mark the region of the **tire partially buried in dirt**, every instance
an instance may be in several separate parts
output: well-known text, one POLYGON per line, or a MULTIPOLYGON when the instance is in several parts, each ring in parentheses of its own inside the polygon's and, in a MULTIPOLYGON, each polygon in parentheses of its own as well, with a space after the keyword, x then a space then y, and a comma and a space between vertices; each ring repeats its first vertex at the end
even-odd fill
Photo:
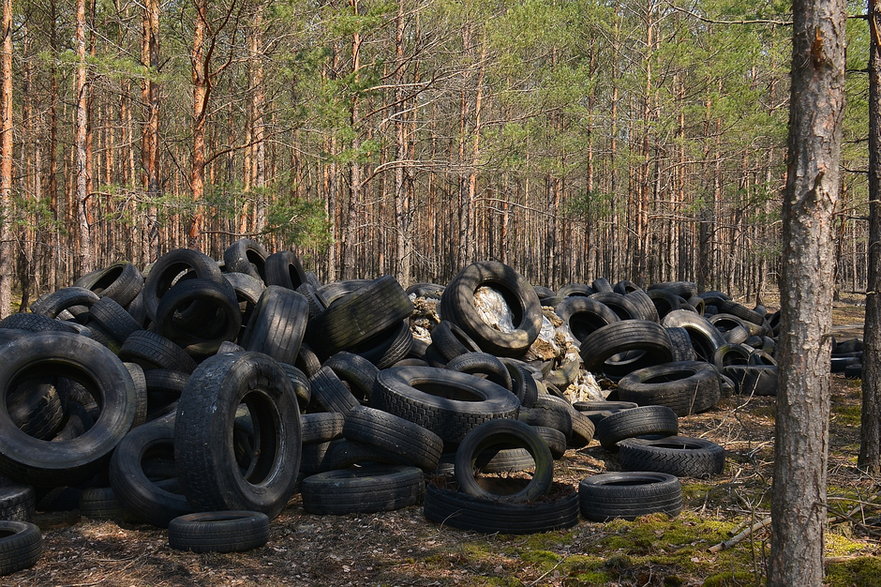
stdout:
POLYGON ((283 509, 294 490, 301 453, 301 435, 299 411, 293 385, 277 362, 262 353, 246 352, 235 354, 215 355, 205 360, 190 377, 179 401, 175 424, 175 460, 183 493, 197 510, 239 510, 260 511, 273 518, 283 509), (253 431, 251 442, 255 452, 244 468, 238 462, 230 439, 241 403, 247 407, 253 431))
POLYGON ((393 367, 379 372, 372 398, 372 406, 412 421, 436 433, 446 442, 454 444, 459 443, 469 431, 485 421, 497 418, 515 418, 520 403, 516 396, 501 386, 473 375, 434 367, 393 367))
POLYGON ((486 261, 469 265, 453 278, 443 292, 440 307, 442 317, 459 325, 483 350, 499 356, 518 356, 524 353, 538 337, 542 323, 541 305, 533 287, 518 273, 512 268, 499 262, 486 261), (475 292, 484 286, 499 291, 513 315, 514 331, 502 333, 485 322, 475 304, 475 292))
POLYGON ((566 494, 553 500, 519 504, 501 503, 471 496, 462 492, 444 489, 430 483, 426 490, 424 502, 424 515, 428 520, 447 526, 484 533, 515 534, 529 534, 549 531, 574 526, 578 520, 579 501, 577 493, 566 494))

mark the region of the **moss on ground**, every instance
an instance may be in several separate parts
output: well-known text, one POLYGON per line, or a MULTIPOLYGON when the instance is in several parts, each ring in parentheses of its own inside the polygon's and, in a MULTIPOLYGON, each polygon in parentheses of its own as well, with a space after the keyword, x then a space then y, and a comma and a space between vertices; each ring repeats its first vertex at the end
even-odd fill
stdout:
POLYGON ((881 559, 875 556, 865 556, 846 561, 826 564, 826 583, 830 585, 852 585, 864 587, 881 586, 881 559))

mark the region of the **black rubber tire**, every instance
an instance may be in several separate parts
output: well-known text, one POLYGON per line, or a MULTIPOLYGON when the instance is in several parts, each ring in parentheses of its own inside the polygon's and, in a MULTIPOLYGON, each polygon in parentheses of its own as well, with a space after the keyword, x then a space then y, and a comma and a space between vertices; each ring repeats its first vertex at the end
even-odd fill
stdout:
POLYGON ((346 415, 354 408, 360 406, 359 402, 344 383, 339 379, 330 367, 324 366, 314 375, 310 379, 310 386, 312 393, 312 402, 325 411, 335 412, 346 415))
POLYGON ((205 279, 219 283, 225 283, 220 269, 216 261, 203 253, 190 249, 174 249, 160 257, 152 266, 145 280, 142 293, 145 311, 151 321, 155 321, 160 299, 186 273, 200 279, 205 279))
POLYGON ((13 520, 0 520, 0 575, 8 575, 33 566, 38 561, 43 550, 43 540, 39 527, 30 522, 13 520))
POLYGON ((462 441, 456 453, 455 462, 455 475, 461 491, 470 495, 487 500, 514 504, 534 501, 548 492, 553 479, 553 458, 547 444, 532 427, 525 423, 509 419, 498 419, 485 422, 468 433, 462 441), (518 491, 504 494, 492 492, 481 485, 475 475, 475 465, 484 452, 523 447, 531 454, 535 467, 531 479, 518 491))
POLYGON ((397 326, 410 315, 413 305, 398 282, 392 276, 385 276, 337 300, 324 311, 309 322, 309 339, 318 353, 329 356, 340 350, 349 349, 385 330, 397 326))
POLYGON ((736 302, 727 300, 717 302, 719 313, 724 313, 731 314, 759 326, 763 324, 764 320, 764 316, 736 302))
MULTIPOLYGON (((863 366, 861 362, 855 364, 846 366, 843 372, 846 379, 852 380, 857 379, 862 379, 862 374, 863 366)), ((776 388, 774 394, 776 396, 776 388)))
POLYGON ((129 521, 135 519, 126 509, 117 497, 112 487, 91 487, 83 490, 80 496, 79 511, 82 516, 94 520, 112 520, 118 522, 129 521))
POLYGON ((89 307, 100 299, 98 295, 92 291, 88 289, 80 287, 66 287, 42 296, 32 303, 30 309, 32 313, 50 318, 57 318, 62 311, 77 306, 82 306, 89 307))
POLYGON ((409 286, 405 290, 408 296, 413 295, 417 297, 429 298, 431 299, 440 300, 442 296, 445 286, 432 283, 417 283, 409 286))
POLYGON ((750 362, 750 358, 755 350, 743 344, 735 344, 729 343, 719 347, 715 352, 713 358, 713 364, 720 370, 726 366, 735 365, 748 365, 750 362))
POLYGON ((590 334, 602 327, 619 321, 620 319, 614 311, 600 301, 586 296, 571 296, 566 298, 555 307, 555 313, 561 318, 572 334, 579 342, 583 342, 590 334))
POLYGON ((251 550, 265 545, 269 539, 270 525, 268 516, 264 513, 253 511, 217 511, 186 514, 173 519, 168 523, 168 537, 169 545, 172 549, 202 553, 211 552, 239 552, 251 550))
POLYGON ((484 375, 489 380, 511 391, 514 391, 512 378, 505 364, 494 356, 487 353, 477 352, 470 352, 458 356, 452 359, 447 363, 446 368, 457 371, 474 375, 484 375))
POLYGON ((375 446, 403 458, 403 464, 409 464, 427 471, 434 470, 443 451, 443 440, 436 434, 425 428, 398 416, 368 407, 360 406, 349 411, 345 418, 343 434, 347 439, 375 446))
POLYGON ((220 282, 196 278, 178 282, 166 291, 159 303, 154 321, 154 327, 157 332, 181 347, 189 354, 197 356, 207 356, 215 353, 223 341, 234 341, 238 336, 241 326, 241 312, 232 286, 224 280, 220 282), (197 319, 191 318, 184 320, 178 318, 180 313, 197 315, 197 319))
POLYGON ((693 312, 686 310, 676 310, 665 315, 661 323, 666 327, 684 327, 688 332, 698 359, 711 363, 716 350, 727 342, 719 331, 705 318, 693 312))
POLYGON ((778 387, 778 367, 769 365, 735 365, 723 367, 721 373, 729 378, 735 383, 735 392, 742 395, 776 396, 778 387))
POLYGON ((263 246, 251 239, 245 238, 236 241, 223 252, 224 268, 224 273, 236 272, 248 275, 263 282, 266 278, 266 261, 269 254, 263 246))
POLYGON ((388 328, 349 348, 350 351, 364 357, 380 369, 387 368, 407 356, 414 341, 408 320, 402 320, 401 322, 388 328))
POLYGON ((652 284, 648 287, 648 291, 659 290, 665 290, 673 293, 686 299, 696 296, 698 291, 697 284, 693 282, 681 281, 674 282, 660 282, 652 284))
POLYGON ((53 377, 48 378, 36 374, 31 378, 23 378, 13 387, 6 390, 6 409, 14 425, 26 434, 40 440, 52 440, 64 425, 65 417, 61 398, 57 390, 57 378, 53 377))
POLYGON ((430 367, 393 367, 379 372, 371 403, 375 407, 402 417, 418 424, 436 433, 447 443, 456 444, 472 429, 489 419, 515 417, 520 404, 516 396, 499 385, 472 375, 449 370, 430 367))
POLYGON ((624 294, 626 299, 630 301, 639 310, 639 314, 634 318, 659 322, 660 318, 656 307, 652 299, 644 290, 637 288, 624 294))
POLYGON ((569 283, 559 288, 556 292, 556 297, 562 298, 582 296, 587 297, 597 292, 592 287, 584 283, 569 283))
POLYGON ((522 407, 533 407, 537 400, 539 393, 538 384, 532 373, 523 362, 517 359, 502 357, 500 359, 507 369, 511 377, 513 387, 509 390, 517 397, 520 402, 522 407))
POLYGON ((605 305, 617 315, 620 320, 629 320, 638 319, 642 316, 643 311, 624 295, 612 292, 593 293, 589 298, 605 305))
POLYGON ((308 406, 311 400, 311 384, 309 378, 301 370, 294 366, 286 363, 279 363, 294 387, 295 392, 301 412, 308 406))
POLYGON ((694 348, 692 345, 691 338, 687 329, 680 327, 668 327, 666 330, 671 342, 671 346, 673 353, 673 361, 691 361, 696 359, 694 348))
MULTIPOLYGON (((533 428, 538 434, 548 447, 555 461, 563 457, 567 449, 567 438, 562 432, 553 428, 538 426, 533 426, 533 428)), ((491 472, 485 468, 483 468, 484 471, 491 472)), ((532 463, 530 455, 530 465, 532 463)))
POLYGON ((628 320, 610 324, 593 332, 582 342, 580 353, 588 371, 602 374, 610 378, 620 378, 637 369, 668 362, 672 359, 672 350, 670 340, 664 328, 656 322, 637 320, 628 320), (608 362, 614 355, 633 350, 644 351, 638 358, 617 362, 608 362))
POLYGON ((72 333, 48 332, 15 339, 0 347, 0 389, 13 389, 18 380, 38 375, 51 378, 52 374, 69 376, 88 385, 91 394, 100 406, 99 416, 93 426, 75 438, 49 444, 24 433, 15 425, 6 409, 0 410, 0 472, 19 482, 40 486, 52 486, 75 483, 89 478, 104 466, 112 451, 132 426, 137 411, 134 384, 128 370, 114 354, 95 341, 72 333))
POLYGON ((483 352, 480 347, 464 330, 454 323, 448 320, 443 320, 433 328, 431 332, 431 347, 437 351, 445 363, 461 355, 469 353, 478 353, 483 352))
POLYGON ((263 291, 241 338, 240 343, 247 350, 260 352, 268 355, 281 362, 294 364, 298 355, 308 321, 308 302, 301 294, 277 285, 270 285, 263 291))
POLYGON ((624 470, 635 471, 651 471, 667 473, 679 477, 710 477, 723 472, 725 457, 724 447, 705 439, 675 436, 656 439, 634 438, 625 439, 618 443, 620 464, 624 470))
POLYGON ((450 282, 444 291, 440 305, 441 317, 457 324, 485 351, 498 356, 521 356, 538 337, 542 323, 541 306, 533 288, 523 277, 512 268, 499 262, 485 261, 471 264, 460 271, 450 282), (510 332, 502 332, 492 327, 483 320, 475 304, 475 294, 480 287, 490 287, 501 294, 512 313, 514 330, 510 332))
POLYGON ((225 280, 233 289, 241 315, 242 330, 240 336, 244 334, 244 330, 251 318, 262 294, 265 289, 264 283, 258 279, 249 275, 242 273, 234 272, 223 274, 225 280))
POLYGON ((109 297, 104 297, 95 302, 89 309, 89 326, 96 325, 115 342, 120 346, 134 332, 142 328, 126 309, 113 299, 109 297))
POLYGON ((383 511, 391 511, 419 503, 424 493, 423 471, 416 467, 385 465, 371 465, 358 468, 328 471, 304 478, 301 484, 301 492, 304 510, 308 513, 340 515, 352 513, 371 513, 383 511))
POLYGON ((299 412, 293 387, 281 367, 271 358, 260 353, 246 352, 237 354, 215 355, 205 360, 191 376, 179 400, 175 423, 175 461, 178 466, 182 491, 193 506, 201 510, 240 509, 260 511, 273 518, 285 507, 294 490, 300 461, 301 435, 299 412), (259 455, 245 474, 241 471, 229 439, 233 429, 240 403, 248 405, 254 429, 254 444, 259 455))
POLYGON ((329 367, 343 381, 348 383, 353 394, 360 402, 366 402, 370 399, 379 369, 367 359, 359 355, 345 351, 340 351, 332 356, 323 365, 329 367))
POLYGON ((165 369, 187 373, 192 373, 196 366, 195 362, 183 349, 173 342, 160 334, 144 330, 140 330, 130 334, 122 346, 119 355, 122 360, 136 363, 142 366, 146 372, 151 369, 165 369))
POLYGON ((713 365, 697 361, 673 362, 637 370, 619 381, 618 390, 619 399, 635 402, 642 406, 657 405, 670 407, 677 415, 682 416, 699 413, 715 407, 721 399, 721 391, 718 371, 713 365))
POLYGON ((157 527, 167 527, 172 519, 195 511, 183 494, 172 492, 159 483, 150 479, 144 469, 143 462, 150 460, 151 455, 160 453, 166 458, 174 453, 174 421, 170 418, 154 421, 134 429, 126 435, 113 454, 110 465, 110 483, 120 503, 140 519, 157 527))
POLYGON ((600 277, 593 280, 591 284, 591 288, 597 293, 613 293, 614 291, 613 287, 609 281, 609 280, 603 277, 600 277))
MULTIPOLYGON (((733 330, 737 330, 738 326, 747 332, 747 337, 763 334, 764 328, 760 325, 758 325, 733 314, 722 313, 718 313, 708 317, 708 321, 716 327, 723 335, 733 330)), ((742 339, 737 342, 743 342, 742 339)))
POLYGON ((581 514, 587 521, 604 522, 617 518, 632 520, 639 516, 655 513, 664 513, 672 517, 678 516, 682 509, 682 495, 680 480, 672 475, 653 472, 610 472, 587 477, 580 482, 578 490, 581 514))
POLYGON ((426 490, 424 504, 424 514, 427 519, 436 523, 461 529, 490 534, 513 534, 520 535, 551 531, 574 526, 578 520, 578 494, 574 492, 557 499, 532 503, 517 504, 503 503, 476 498, 465 493, 440 488, 433 484, 429 484, 426 490))
POLYGON ((572 431, 571 416, 567 410, 561 406, 537 402, 533 407, 521 407, 517 416, 518 420, 532 426, 539 426, 556 429, 562 433, 568 438, 572 435, 572 431))
POLYGON ((319 413, 301 414, 301 436, 303 444, 331 442, 331 441, 342 437, 344 426, 346 419, 342 414, 334 412, 317 412, 319 413))
POLYGON ((626 409, 606 417, 597 424, 595 436, 606 450, 616 451, 618 442, 627 438, 650 435, 672 436, 678 434, 678 417, 672 409, 664 406, 649 405, 641 407, 626 409))
POLYGON ((36 493, 33 487, 27 485, 9 484, 5 484, 0 487, 0 520, 12 520, 26 522, 32 522, 34 517, 36 504, 36 493))
POLYGON ((295 360, 294 365, 309 378, 315 375, 322 366, 321 360, 308 344, 304 342, 300 345, 300 349, 295 360))
POLYGON ((279 251, 266 258, 265 265, 265 281, 267 285, 277 285, 291 290, 295 290, 301 285, 308 282, 307 276, 298 256, 291 251, 279 251))
POLYGON ((353 279, 351 280, 346 280, 329 283, 317 288, 317 294, 325 307, 328 307, 338 300, 371 284, 372 280, 368 279, 353 279))
POLYGON ((622 280, 615 283, 612 288, 615 292, 626 295, 634 291, 643 291, 641 287, 634 282, 629 280, 622 280))
POLYGON ((127 262, 119 262, 88 274, 75 281, 74 286, 86 288, 103 297, 110 297, 124 307, 129 305, 142 289, 144 284, 144 277, 134 264, 127 262))
MULTIPOLYGON (((36 314, 14 313, 0 320, 0 329, 33 332, 55 332, 76 333, 78 332, 73 323, 59 320, 36 314)), ((13 335, 10 333, 9 338, 19 337, 20 332, 13 335)))

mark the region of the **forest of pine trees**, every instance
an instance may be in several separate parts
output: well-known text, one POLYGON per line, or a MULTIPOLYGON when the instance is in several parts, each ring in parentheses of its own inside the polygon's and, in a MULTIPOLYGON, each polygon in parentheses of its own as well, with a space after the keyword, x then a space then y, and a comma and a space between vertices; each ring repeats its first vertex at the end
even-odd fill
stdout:
MULTIPOLYGON (((150 0, 4 0, 5 62, 11 55, 11 89, 3 92, 11 112, 12 157, 0 187, 7 238, 2 268, 26 303, 92 269, 125 259, 142 266, 169 249, 190 245, 217 257, 236 238, 251 236, 273 250, 293 248, 323 281, 393 274, 403 283, 447 280, 468 261, 491 258, 510 263, 534 283, 554 287, 602 276, 642 283, 682 279, 751 297, 776 288, 780 254, 780 214, 785 165, 792 27, 789 3, 734 0, 509 1, 383 0, 194 0, 185 2, 150 0)), ((848 72, 841 199, 835 220, 838 291, 865 288, 868 29, 863 19, 849 20, 848 72)))

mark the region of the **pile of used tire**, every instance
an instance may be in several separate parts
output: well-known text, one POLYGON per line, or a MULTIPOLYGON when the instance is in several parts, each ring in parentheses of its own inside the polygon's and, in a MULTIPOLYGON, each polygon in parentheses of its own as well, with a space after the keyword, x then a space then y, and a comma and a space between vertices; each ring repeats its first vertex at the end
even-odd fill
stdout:
POLYGON ((35 510, 79 509, 84 516, 132 520, 167 528, 171 547, 199 551, 241 551, 265 544, 272 520, 299 491, 304 511, 320 514, 387 511, 423 502, 426 518, 447 525, 484 532, 529 533, 574 525, 580 515, 597 521, 661 511, 675 516, 683 506, 678 476, 710 476, 722 471, 725 450, 707 440, 678 436, 678 418, 715 407, 723 393, 775 394, 774 338, 780 316, 737 304, 720 292, 698 293, 693 283, 661 283, 643 290, 631 282, 572 284, 555 291, 530 285, 512 268, 494 261, 469 264, 445 286, 418 283, 406 290, 392 277, 321 284, 289 250, 270 254, 252 240, 234 242, 220 262, 192 249, 175 249, 141 272, 133 264, 119 263, 84 276, 73 285, 37 299, 30 312, 0 320, 0 385, 7 399, 0 413, 0 512, 6 545, 0 548, 0 574, 31 565, 40 554, 40 532, 30 521, 35 510), (583 372, 553 360, 523 361, 545 327, 542 307, 551 307, 578 344, 584 367, 615 389, 608 400, 570 403, 565 390, 583 372), (569 449, 585 447, 595 436, 608 451, 617 451, 623 471, 590 476, 575 489, 553 480, 553 462, 569 449), (430 341, 414 338, 410 321, 416 299, 436 302, 441 317, 430 327, 430 341), (480 299, 487 291, 501 297, 506 318, 491 325, 480 299))

